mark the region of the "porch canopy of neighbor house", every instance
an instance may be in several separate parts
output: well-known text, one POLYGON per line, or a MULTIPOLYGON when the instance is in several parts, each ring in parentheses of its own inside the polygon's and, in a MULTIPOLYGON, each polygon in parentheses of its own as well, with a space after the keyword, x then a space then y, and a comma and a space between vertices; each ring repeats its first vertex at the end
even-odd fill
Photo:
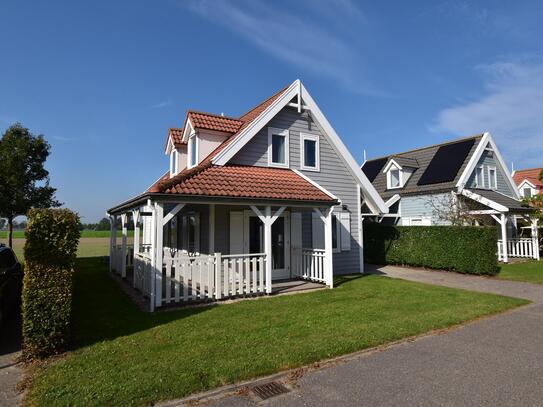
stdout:
POLYGON ((287 208, 304 209, 317 214, 324 224, 324 250, 312 252, 312 259, 319 275, 312 279, 333 287, 332 236, 332 208, 341 203, 334 195, 295 170, 234 165, 216 166, 209 163, 185 171, 173 177, 164 176, 144 193, 107 211, 111 221, 110 268, 125 277, 127 264, 130 260, 127 244, 128 219, 132 218, 134 230, 134 285, 149 296, 152 309, 188 296, 192 299, 217 299, 249 294, 270 294, 272 290, 272 226, 287 208), (238 255, 215 253, 215 205, 229 205, 244 206, 257 216, 263 224, 263 253, 256 254, 246 253, 238 255), (187 205, 206 205, 209 209, 209 253, 196 259, 186 256, 183 264, 172 262, 172 254, 165 250, 163 228, 187 205), (151 238, 149 247, 143 249, 140 240, 140 222, 143 216, 150 219, 151 238), (180 284, 176 273, 172 281, 171 266, 191 267, 191 275, 182 277, 184 284, 180 284), (116 226, 118 216, 121 221, 122 234, 120 247, 116 242, 116 226), (198 264, 197 277, 193 268, 198 264))
POLYGON ((527 206, 520 201, 493 190, 487 189, 478 189, 472 188, 462 190, 461 195, 480 204, 482 209, 478 209, 470 210, 469 213, 475 215, 487 215, 493 218, 500 226, 500 239, 498 239, 498 256, 500 261, 507 262, 510 257, 525 257, 539 260, 538 219, 534 216, 535 210, 527 206), (522 238, 508 237, 508 224, 517 229, 517 219, 522 219, 531 225, 531 238, 522 238))

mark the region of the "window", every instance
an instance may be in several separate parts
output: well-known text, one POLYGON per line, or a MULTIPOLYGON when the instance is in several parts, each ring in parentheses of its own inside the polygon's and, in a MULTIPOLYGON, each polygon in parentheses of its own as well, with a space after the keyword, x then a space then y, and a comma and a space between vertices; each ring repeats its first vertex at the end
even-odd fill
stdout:
POLYGON ((177 174, 178 170, 178 154, 177 150, 173 149, 170 154, 170 172, 171 176, 173 176, 177 174))
POLYGON ((333 213, 331 219, 332 217, 332 250, 335 254, 336 253, 341 251, 341 228, 340 230, 341 224, 339 218, 340 214, 338 213, 333 213))
POLYGON ((188 150, 189 162, 188 167, 191 168, 197 165, 198 163, 198 140, 196 134, 194 134, 189 137, 188 144, 188 150))
POLYGON ((195 212, 190 212, 192 213, 187 213, 182 216, 182 223, 183 243, 182 248, 189 253, 198 253, 200 250, 200 225, 199 214, 195 212))
POLYGON ((531 198, 532 196, 532 189, 529 187, 525 187, 523 191, 523 196, 526 198, 531 198))
POLYGON ((315 135, 311 135, 300 133, 301 168, 302 170, 319 171, 320 169, 319 136, 315 135))
POLYGON ((497 175, 496 168, 494 167, 488 167, 488 174, 489 184, 489 188, 494 190, 497 189, 497 175))
POLYGON ((477 188, 485 188, 484 175, 484 171, 482 166, 476 168, 476 172, 475 183, 477 188))
POLYGON ((392 166, 387 173, 387 188, 389 189, 400 188, 401 186, 401 170, 394 166, 392 166))
POLYGON ((289 135, 288 130, 283 130, 279 129, 269 128, 268 131, 268 165, 276 167, 289 167, 289 135))

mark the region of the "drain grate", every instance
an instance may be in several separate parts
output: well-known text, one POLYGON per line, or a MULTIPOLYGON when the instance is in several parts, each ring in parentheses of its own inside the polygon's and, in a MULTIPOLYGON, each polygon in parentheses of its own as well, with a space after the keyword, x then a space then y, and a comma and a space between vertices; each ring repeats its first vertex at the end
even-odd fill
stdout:
POLYGON ((265 400, 275 396, 289 392, 289 390, 283 385, 277 382, 271 382, 253 387, 252 391, 263 400, 265 400))

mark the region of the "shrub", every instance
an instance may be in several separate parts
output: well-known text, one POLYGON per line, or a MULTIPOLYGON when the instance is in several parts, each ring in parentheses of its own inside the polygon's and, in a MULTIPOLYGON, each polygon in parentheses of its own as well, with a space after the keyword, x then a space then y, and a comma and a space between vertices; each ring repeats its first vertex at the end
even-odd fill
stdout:
POLYGON ((70 325, 72 294, 72 284, 73 270, 80 233, 78 228, 79 222, 79 216, 68 209, 31 209, 28 214, 28 223, 26 231, 26 241, 24 249, 25 263, 25 272, 23 284, 23 354, 27 359, 40 358, 64 351, 67 347, 70 340, 70 325))
POLYGON ((427 226, 390 226, 369 222, 364 224, 364 247, 365 259, 368 263, 379 264, 399 264, 449 270, 462 273, 494 275, 498 272, 497 258, 496 254, 497 246, 497 231, 495 227, 427 226))

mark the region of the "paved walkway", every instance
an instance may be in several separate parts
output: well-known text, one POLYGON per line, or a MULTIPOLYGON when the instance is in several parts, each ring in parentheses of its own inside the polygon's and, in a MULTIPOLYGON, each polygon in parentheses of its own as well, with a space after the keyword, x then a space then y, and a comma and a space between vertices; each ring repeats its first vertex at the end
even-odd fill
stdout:
MULTIPOLYGON (((363 353, 345 362, 331 364, 324 368, 308 372, 293 383, 289 381, 287 375, 275 379, 285 383, 292 389, 289 393, 269 399, 265 404, 273 406, 327 406, 334 405, 357 406, 512 406, 543 406, 543 286, 447 273, 389 267, 374 268, 373 272, 385 274, 393 278, 401 278, 428 283, 500 294, 529 299, 535 303, 500 315, 476 321, 440 334, 434 334, 390 346, 384 350, 363 353)), ((260 403, 250 394, 244 396, 236 395, 216 400, 212 405, 223 406, 253 406, 260 403)))
POLYGON ((16 361, 20 353, 20 321, 18 320, 5 327, 5 332, 1 332, 0 339, 0 407, 10 407, 17 406, 21 400, 22 394, 16 390, 16 386, 22 377, 22 371, 21 364, 16 361))

